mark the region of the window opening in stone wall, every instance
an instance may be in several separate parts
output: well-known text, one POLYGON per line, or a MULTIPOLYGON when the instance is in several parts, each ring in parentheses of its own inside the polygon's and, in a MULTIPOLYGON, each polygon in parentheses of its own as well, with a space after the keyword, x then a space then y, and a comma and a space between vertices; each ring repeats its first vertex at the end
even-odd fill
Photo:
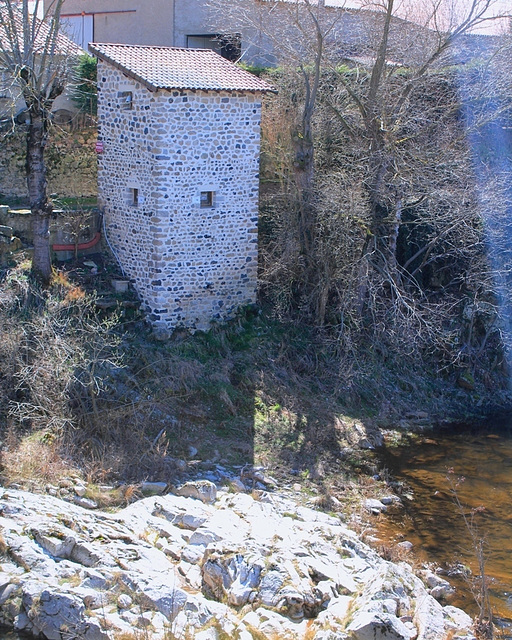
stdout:
POLYGON ((137 188, 132 188, 131 191, 131 202, 132 206, 138 206, 139 204, 139 189, 137 188))
POLYGON ((200 193, 200 204, 201 208, 209 208, 213 207, 214 197, 214 192, 212 191, 204 191, 200 193))
POLYGON ((131 110, 133 106, 133 93, 130 91, 122 91, 117 93, 120 100, 120 108, 123 110, 131 110))

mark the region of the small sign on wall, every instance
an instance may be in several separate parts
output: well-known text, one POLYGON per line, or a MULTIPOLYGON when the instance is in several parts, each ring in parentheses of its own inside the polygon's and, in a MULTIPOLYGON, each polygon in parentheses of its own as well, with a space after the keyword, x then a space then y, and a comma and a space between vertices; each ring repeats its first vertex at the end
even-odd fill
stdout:
POLYGON ((103 142, 98 140, 97 142, 96 140, 95 149, 96 153, 99 154, 103 153, 104 149, 104 147, 103 142))

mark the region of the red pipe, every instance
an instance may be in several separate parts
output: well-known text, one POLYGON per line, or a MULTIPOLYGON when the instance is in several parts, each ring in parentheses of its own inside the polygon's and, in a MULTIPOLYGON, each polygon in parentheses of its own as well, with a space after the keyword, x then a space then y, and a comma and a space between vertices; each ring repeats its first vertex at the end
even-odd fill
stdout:
POLYGON ((99 241, 101 237, 101 233, 98 231, 93 238, 93 239, 87 242, 78 244, 79 245, 71 244, 53 244, 52 247, 53 251, 74 251, 76 246, 76 250, 83 250, 91 248, 96 245, 99 241))

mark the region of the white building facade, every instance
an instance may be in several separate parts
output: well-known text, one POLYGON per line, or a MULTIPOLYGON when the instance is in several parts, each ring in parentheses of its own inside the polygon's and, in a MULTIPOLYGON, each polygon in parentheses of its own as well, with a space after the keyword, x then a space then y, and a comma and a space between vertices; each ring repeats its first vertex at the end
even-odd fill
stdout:
POLYGON ((99 58, 98 79, 99 138, 103 145, 99 160, 98 188, 100 205, 104 211, 108 239, 125 273, 132 281, 154 326, 170 331, 178 327, 207 330, 211 322, 226 320, 241 306, 256 302, 257 270, 257 236, 261 105, 262 93, 273 90, 266 83, 238 68, 212 51, 203 50, 94 44, 89 49, 99 58))

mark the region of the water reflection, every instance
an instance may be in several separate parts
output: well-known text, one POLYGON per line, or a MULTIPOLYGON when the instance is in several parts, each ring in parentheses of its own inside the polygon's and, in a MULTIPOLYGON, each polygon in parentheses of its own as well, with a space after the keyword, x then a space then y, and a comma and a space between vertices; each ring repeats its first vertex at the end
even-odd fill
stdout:
POLYGON ((456 486, 457 494, 467 517, 471 517, 473 510, 483 506, 484 510, 474 516, 481 535, 485 538, 487 551, 486 571, 491 580, 491 596, 494 609, 506 626, 512 622, 512 435, 501 424, 480 433, 439 433, 399 449, 389 450, 384 454, 384 463, 394 477, 409 487, 414 497, 412 501, 404 500, 405 508, 399 513, 388 517, 379 526, 382 536, 398 540, 408 539, 412 542, 421 560, 433 560, 453 574, 450 580, 458 588, 454 604, 476 614, 476 606, 467 584, 457 572, 457 564, 470 567, 476 573, 477 567, 472 541, 462 516, 454 502, 451 483, 459 478, 465 479, 456 486))

